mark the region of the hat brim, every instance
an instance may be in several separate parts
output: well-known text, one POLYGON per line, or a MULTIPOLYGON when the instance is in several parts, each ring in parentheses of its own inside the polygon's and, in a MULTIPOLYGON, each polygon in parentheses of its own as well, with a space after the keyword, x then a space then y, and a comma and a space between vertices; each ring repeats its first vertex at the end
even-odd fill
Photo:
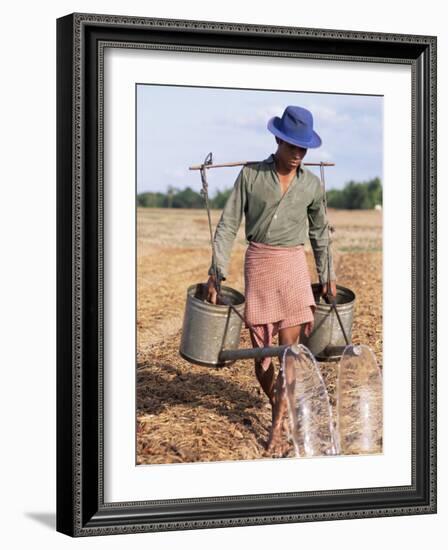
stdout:
POLYGON ((319 135, 313 130, 312 137, 308 142, 296 140, 285 134, 278 128, 279 123, 282 122, 280 118, 276 116, 271 118, 268 122, 267 126, 268 130, 276 136, 287 142, 300 147, 307 148, 316 148, 322 146, 322 141, 319 135))

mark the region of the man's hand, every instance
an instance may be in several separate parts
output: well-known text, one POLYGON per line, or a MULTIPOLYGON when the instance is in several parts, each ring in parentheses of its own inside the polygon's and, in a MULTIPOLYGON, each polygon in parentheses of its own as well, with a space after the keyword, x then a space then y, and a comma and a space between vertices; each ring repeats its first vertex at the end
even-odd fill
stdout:
MULTIPOLYGON (((336 281, 332 280, 330 282, 330 292, 333 297, 336 297, 337 292, 336 285, 336 281)), ((329 294, 328 284, 327 283, 323 283, 325 284, 322 284, 322 296, 325 297, 329 294)))
POLYGON ((214 275, 210 275, 208 280, 207 283, 207 301, 213 304, 216 304, 217 300, 217 293, 216 280, 214 275))

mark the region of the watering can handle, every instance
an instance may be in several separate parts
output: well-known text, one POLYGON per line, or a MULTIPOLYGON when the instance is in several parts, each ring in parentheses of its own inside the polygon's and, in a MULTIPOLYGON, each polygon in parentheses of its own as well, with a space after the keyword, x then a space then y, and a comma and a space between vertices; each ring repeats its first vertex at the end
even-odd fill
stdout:
POLYGON ((346 345, 350 345, 344 326, 340 317, 340 316, 336 303, 336 297, 332 295, 330 290, 330 293, 326 295, 331 305, 331 309, 334 309, 335 312, 342 332, 343 334, 346 345))

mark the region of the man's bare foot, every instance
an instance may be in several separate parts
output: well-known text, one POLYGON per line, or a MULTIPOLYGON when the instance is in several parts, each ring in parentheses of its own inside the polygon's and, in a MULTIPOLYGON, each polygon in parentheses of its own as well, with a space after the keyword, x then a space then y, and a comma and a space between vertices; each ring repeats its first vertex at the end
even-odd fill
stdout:
POLYGON ((272 429, 266 445, 266 452, 273 455, 277 457, 285 457, 290 453, 292 440, 290 433, 289 426, 289 421, 286 415, 280 425, 280 428, 275 433, 272 429))
POLYGON ((263 453, 265 457, 278 458, 284 458, 289 456, 291 451, 290 447, 287 443, 283 441, 279 441, 279 442, 274 444, 270 447, 265 449, 264 453, 263 453))
POLYGON ((283 386, 283 379, 282 372, 280 371, 271 394, 270 398, 272 414, 272 423, 268 440, 266 447, 266 451, 274 456, 281 457, 285 456, 289 453, 290 446, 288 441, 289 437, 288 422, 288 414, 286 398, 283 386))
POLYGON ((271 431, 266 447, 267 453, 274 456, 282 456, 284 451, 284 447, 282 439, 282 433, 276 432, 271 431))

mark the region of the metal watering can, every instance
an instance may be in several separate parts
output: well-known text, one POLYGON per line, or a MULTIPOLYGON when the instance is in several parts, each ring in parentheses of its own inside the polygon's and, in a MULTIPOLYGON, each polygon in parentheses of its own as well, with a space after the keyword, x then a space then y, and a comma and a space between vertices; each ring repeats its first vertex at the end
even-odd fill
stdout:
MULTIPOLYGON (((206 301, 207 291, 206 285, 201 283, 190 286, 187 291, 187 297, 183 323, 181 342, 179 354, 190 363, 207 366, 225 366, 225 361, 220 354, 224 350, 235 350, 239 347, 242 324, 242 320, 229 305, 214 305, 206 301)), ((243 316, 245 297, 239 292, 229 287, 221 286, 221 293, 236 309, 243 316)))
POLYGON ((313 284, 312 287, 316 303, 316 307, 314 315, 314 326, 309 338, 303 335, 301 343, 307 347, 316 358, 319 361, 339 360, 342 356, 346 346, 352 342, 352 327, 355 301, 356 299, 353 291, 345 287, 338 285, 336 287, 336 295, 334 299, 335 305, 321 301, 319 284, 313 284))

